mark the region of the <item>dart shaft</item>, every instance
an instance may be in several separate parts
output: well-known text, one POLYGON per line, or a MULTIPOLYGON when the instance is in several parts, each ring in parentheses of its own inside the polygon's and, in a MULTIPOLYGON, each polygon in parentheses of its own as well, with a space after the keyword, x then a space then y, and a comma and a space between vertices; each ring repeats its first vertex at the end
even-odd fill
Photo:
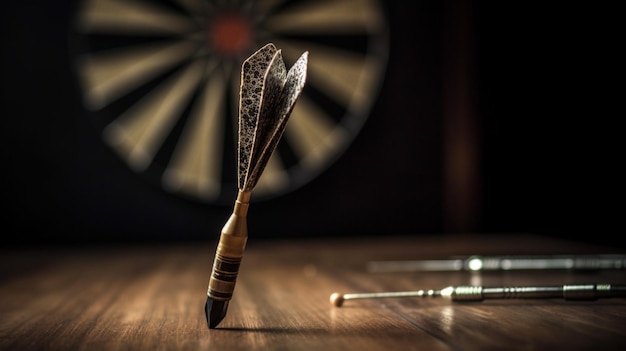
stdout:
POLYGON ((532 286, 510 287, 497 287, 465 286, 449 287, 441 290, 441 296, 449 298, 453 301, 479 301, 487 299, 546 299, 553 298, 576 299, 594 299, 616 297, 626 297, 626 286, 606 284, 570 284, 559 286, 532 286))
POLYGON ((331 295, 330 302, 339 308, 346 300, 415 297, 443 297, 455 302, 468 301, 480 301, 488 299, 541 299, 562 298, 570 300, 592 300, 602 298, 609 298, 626 297, 626 285, 598 284, 570 284, 559 286, 535 286, 501 287, 466 286, 452 286, 439 290, 425 290, 390 292, 340 294, 336 293, 331 295))
POLYGON ((360 299, 390 298, 413 297, 435 297, 440 295, 440 291, 436 290, 418 290, 416 291, 407 291, 391 292, 369 293, 364 293, 344 294, 343 297, 345 300, 360 299))
POLYGON ((246 217, 250 198, 250 192, 240 191, 236 200, 233 212, 222 230, 219 242, 217 247, 207 293, 208 297, 220 301, 230 300, 233 294, 240 265, 244 253, 247 240, 247 221, 246 217))
POLYGON ((540 269, 589 270, 612 269, 622 269, 626 268, 626 255, 614 254, 616 255, 607 254, 605 255, 581 255, 567 256, 563 255, 519 257, 513 256, 499 256, 485 257, 477 256, 468 258, 465 262, 466 269, 471 270, 527 270, 540 269))
POLYGON ((405 271, 483 271, 506 270, 593 270, 626 269, 626 255, 620 254, 601 254, 599 255, 561 255, 539 256, 480 256, 476 255, 465 258, 460 258, 444 260, 420 260, 398 261, 373 261, 368 263, 368 270, 374 272, 405 271))

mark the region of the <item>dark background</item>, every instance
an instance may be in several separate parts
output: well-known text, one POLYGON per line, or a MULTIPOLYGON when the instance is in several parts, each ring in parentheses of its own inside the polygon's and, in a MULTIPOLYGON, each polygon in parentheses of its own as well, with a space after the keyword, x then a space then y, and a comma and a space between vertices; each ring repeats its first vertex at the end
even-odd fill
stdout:
MULTIPOLYGON (((385 1, 390 28, 390 52, 386 79, 368 121, 350 148, 322 175, 291 194, 252 205, 248 217, 250 238, 443 234, 449 232, 476 232, 500 235, 523 232, 618 245, 623 229, 621 105, 623 86, 619 48, 622 44, 614 9, 496 2, 385 1), (456 193, 454 155, 449 148, 459 139, 471 152, 468 182, 456 193)), ((3 40, 2 63, 2 168, 3 236, 5 243, 38 244, 66 244, 86 242, 132 242, 216 239, 232 208, 199 204, 161 192, 132 173, 103 142, 84 114, 71 70, 68 37, 73 1, 36 1, 4 3, 1 18, 3 40)))

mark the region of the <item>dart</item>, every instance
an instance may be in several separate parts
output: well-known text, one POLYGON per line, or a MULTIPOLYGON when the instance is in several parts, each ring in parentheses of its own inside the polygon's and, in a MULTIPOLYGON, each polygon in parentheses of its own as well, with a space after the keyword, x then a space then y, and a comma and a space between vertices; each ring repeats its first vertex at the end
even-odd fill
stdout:
POLYGON ((597 255, 554 255, 538 256, 534 255, 518 256, 485 256, 473 255, 473 256, 439 260, 380 261, 369 261, 366 268, 370 272, 411 272, 456 271, 467 271, 476 272, 483 271, 528 270, 575 270, 584 271, 618 269, 626 269, 626 254, 599 254, 597 255))
POLYGON ((340 308, 346 300, 366 299, 399 298, 413 297, 432 298, 442 297, 454 302, 461 301, 480 301, 488 299, 541 299, 562 298, 568 300, 593 300, 601 298, 621 298, 626 297, 626 285, 598 284, 568 284, 559 286, 524 286, 502 287, 464 286, 450 286, 440 290, 424 290, 389 292, 355 293, 346 294, 336 293, 331 294, 330 299, 331 304, 340 308))
POLYGON ((239 108, 238 155, 238 193, 232 214, 222 229, 216 251, 208 287, 205 311, 209 329, 215 328, 225 317, 234 291, 241 261, 243 257, 248 236, 247 215, 251 194, 277 145, 285 129, 287 121, 305 84, 308 59, 308 51, 303 53, 287 73, 281 50, 277 50, 273 44, 269 43, 250 56, 242 65, 239 108))

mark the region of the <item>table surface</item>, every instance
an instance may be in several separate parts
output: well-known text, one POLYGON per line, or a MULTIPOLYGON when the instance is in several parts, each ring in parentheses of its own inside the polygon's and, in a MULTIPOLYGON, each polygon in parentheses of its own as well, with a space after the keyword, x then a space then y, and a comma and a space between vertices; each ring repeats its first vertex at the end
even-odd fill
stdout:
POLYGON ((583 272, 559 270, 481 272, 368 272, 367 262, 386 260, 443 259, 453 256, 486 255, 565 254, 619 253, 619 249, 529 235, 440 235, 367 238, 346 238, 283 240, 249 240, 227 316, 215 330, 207 329, 204 309, 208 279, 215 250, 216 242, 38 248, 1 249, 0 262, 0 350, 375 350, 483 350, 626 349, 626 298, 574 301, 559 299, 489 300, 471 303, 453 302, 442 299, 405 298, 348 301, 340 308, 332 305, 328 300, 332 292, 370 292, 438 289, 451 285, 516 286, 525 285, 558 285, 583 282, 626 284, 625 270, 606 270, 583 272))

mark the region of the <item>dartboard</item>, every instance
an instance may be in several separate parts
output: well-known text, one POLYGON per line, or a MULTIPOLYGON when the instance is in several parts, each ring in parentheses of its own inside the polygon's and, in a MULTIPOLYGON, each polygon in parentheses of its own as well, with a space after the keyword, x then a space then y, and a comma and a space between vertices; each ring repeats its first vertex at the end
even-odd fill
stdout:
POLYGON ((93 123, 102 140, 121 158, 128 168, 162 190, 177 196, 212 204, 231 204, 237 190, 237 129, 241 64, 252 53, 267 43, 272 43, 282 51, 286 66, 290 67, 304 51, 310 52, 306 86, 293 111, 283 137, 255 189, 255 200, 265 200, 291 192, 309 182, 335 162, 355 138, 368 116, 383 79, 387 62, 388 26, 384 10, 373 0, 286 1, 150 0, 83 0, 76 9, 71 38, 71 55, 85 113, 93 123))

